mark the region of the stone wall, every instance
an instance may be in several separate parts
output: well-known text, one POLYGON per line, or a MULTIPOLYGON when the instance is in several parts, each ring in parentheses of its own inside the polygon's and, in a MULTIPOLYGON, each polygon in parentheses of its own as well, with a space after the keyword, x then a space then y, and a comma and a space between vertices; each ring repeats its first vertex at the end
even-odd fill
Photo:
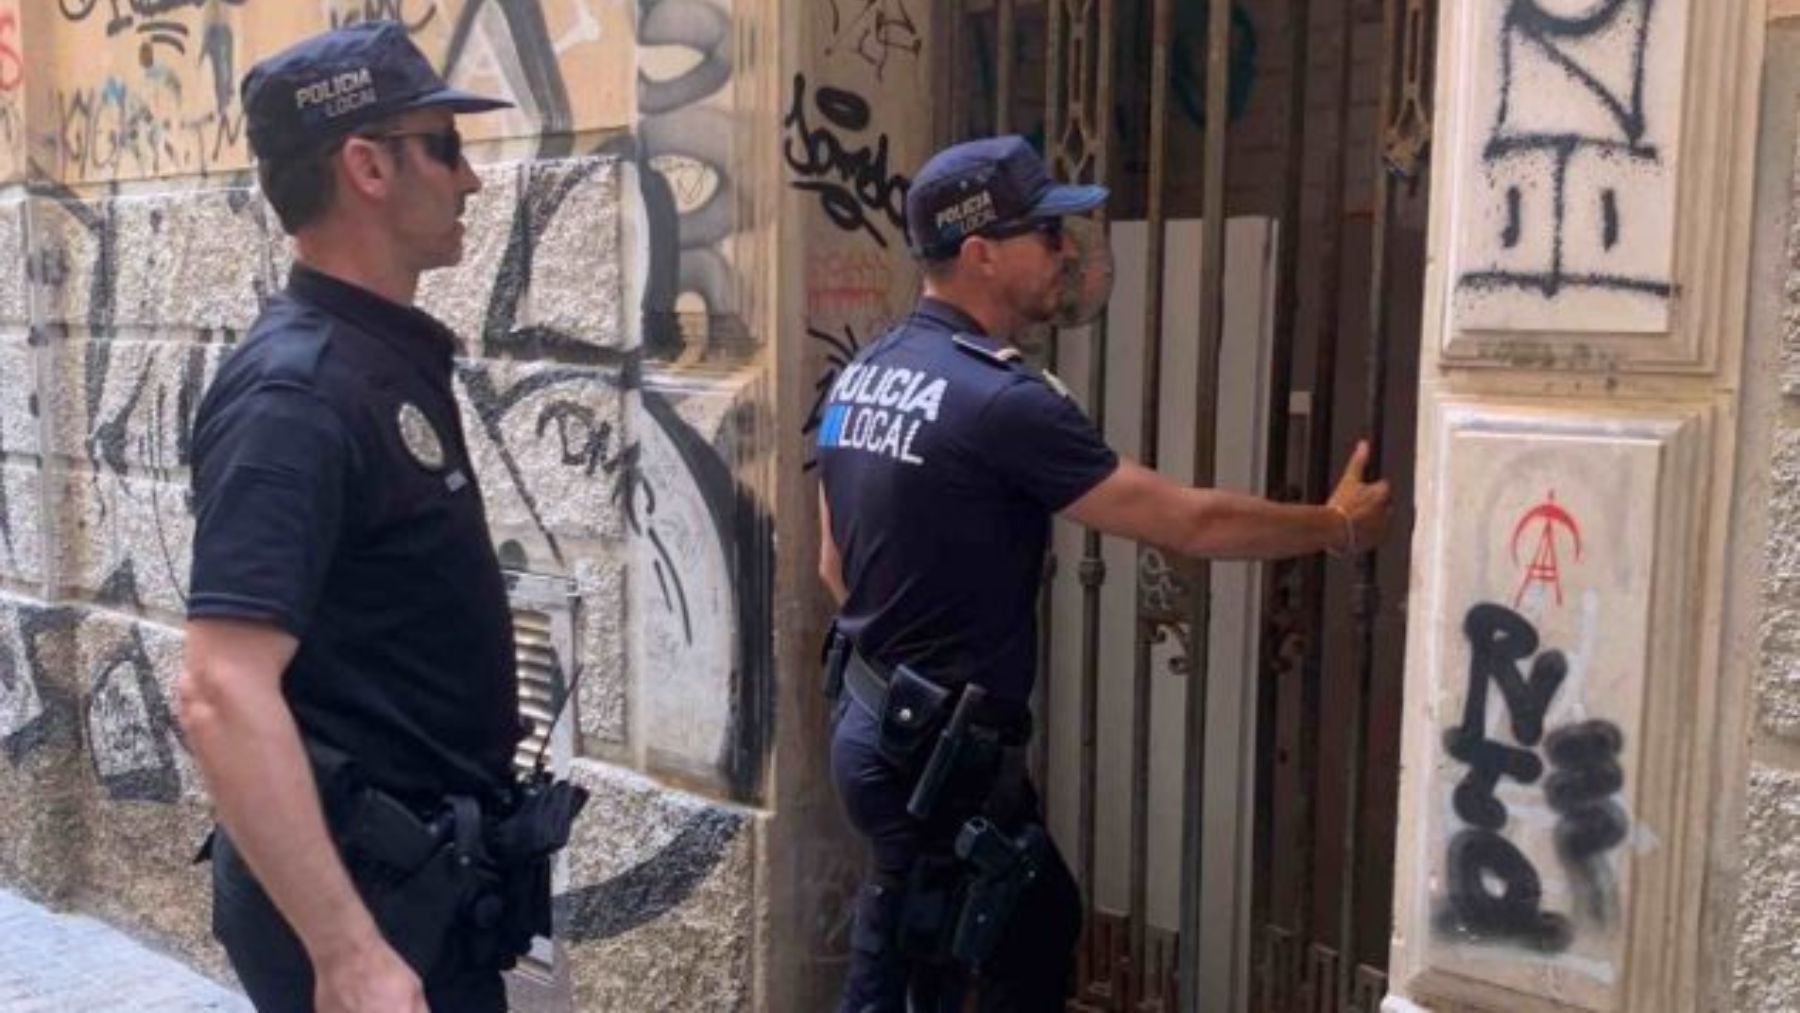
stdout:
POLYGON ((757 886, 773 718, 769 378, 757 307, 736 272, 756 214, 735 185, 749 119, 737 64, 757 17, 723 0, 560 0, 513 5, 452 1, 197 4, 140 25, 125 5, 0 0, 0 753, 0 885, 104 914, 217 973, 224 962, 207 935, 205 869, 189 862, 210 820, 204 790, 171 717, 193 527, 187 474, 191 422, 202 391, 290 266, 287 244, 248 173, 234 75, 303 33, 368 16, 399 17, 457 85, 514 98, 517 112, 465 121, 485 188, 469 202, 466 262, 426 278, 419 300, 461 336, 456 384, 495 539, 507 567, 551 579, 568 611, 543 665, 560 696, 580 672, 570 734, 556 738, 556 762, 595 793, 558 884, 558 929, 579 1009, 746 1010, 759 996, 757 886))
POLYGON ((1770 24, 1764 94, 1763 153, 1759 168, 1760 275, 1752 293, 1759 318, 1747 382, 1745 415, 1759 436, 1747 444, 1740 486, 1751 521, 1744 526, 1745 551, 1754 554, 1761 576, 1749 581, 1750 612, 1761 620, 1746 631, 1754 685, 1749 705, 1749 769, 1733 792, 1743 812, 1740 843, 1729 882, 1735 895, 1722 925, 1730 971, 1719 984, 1720 1005, 1745 1013, 1771 1013, 1800 1006, 1800 949, 1795 949, 1795 925, 1800 922, 1800 223, 1800 164, 1795 143, 1800 136, 1800 20, 1770 24))

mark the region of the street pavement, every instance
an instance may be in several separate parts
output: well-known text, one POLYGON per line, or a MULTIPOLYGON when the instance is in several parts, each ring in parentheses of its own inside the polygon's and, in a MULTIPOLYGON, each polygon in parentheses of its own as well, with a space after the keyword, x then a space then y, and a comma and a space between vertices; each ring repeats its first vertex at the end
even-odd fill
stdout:
POLYGON ((85 915, 55 913, 8 891, 0 890, 0 1011, 7 1013, 172 1013, 176 1011, 218 1011, 222 1013, 254 1013, 246 998, 217 984, 171 958, 152 951, 121 932, 85 915))

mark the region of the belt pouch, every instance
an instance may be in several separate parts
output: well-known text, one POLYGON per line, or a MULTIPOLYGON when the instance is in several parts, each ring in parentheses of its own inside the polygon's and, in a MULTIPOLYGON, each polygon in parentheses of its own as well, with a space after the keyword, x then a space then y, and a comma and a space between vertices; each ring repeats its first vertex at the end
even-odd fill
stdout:
POLYGON ((850 640, 838 632, 835 622, 827 632, 821 652, 822 678, 822 690, 827 699, 835 701, 842 692, 845 668, 848 662, 852 647, 850 640))
POLYGON ((877 747, 885 758, 903 769, 911 769, 916 766, 939 724, 951 695, 951 691, 921 676, 905 665, 895 666, 884 697, 877 747))

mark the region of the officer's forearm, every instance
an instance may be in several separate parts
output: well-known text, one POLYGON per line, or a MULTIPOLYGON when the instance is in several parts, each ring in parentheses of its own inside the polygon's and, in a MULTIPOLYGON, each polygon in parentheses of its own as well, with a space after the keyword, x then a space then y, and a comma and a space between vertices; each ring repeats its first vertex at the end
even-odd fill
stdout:
POLYGON ((1182 529, 1169 547, 1193 556, 1218 559, 1277 559, 1344 547, 1346 539, 1345 519, 1336 511, 1323 506, 1282 503, 1232 491, 1215 489, 1190 489, 1191 507, 1182 529))
POLYGON ((208 784, 219 820, 261 885, 301 939, 317 968, 381 941, 380 932, 356 892, 329 837, 306 756, 294 721, 279 690, 279 673, 232 671, 230 662, 212 658, 197 664, 191 656, 180 687, 181 723, 189 745, 208 784))

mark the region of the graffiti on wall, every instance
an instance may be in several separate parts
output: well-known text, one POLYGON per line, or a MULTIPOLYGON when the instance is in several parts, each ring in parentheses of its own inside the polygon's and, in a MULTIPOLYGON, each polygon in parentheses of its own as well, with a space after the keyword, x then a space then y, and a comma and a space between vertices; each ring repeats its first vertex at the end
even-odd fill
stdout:
MULTIPOLYGON (((1683 5, 1640 0, 1609 0, 1580 6, 1536 0, 1505 0, 1478 65, 1494 95, 1491 118, 1471 139, 1472 175, 1484 182, 1475 195, 1475 217, 1463 241, 1467 267, 1458 278, 1458 301, 1468 327, 1523 322, 1540 317, 1516 317, 1521 302, 1540 311, 1577 293, 1648 302, 1657 312, 1674 292, 1670 277, 1675 146, 1678 138, 1679 101, 1665 94, 1678 78, 1685 28, 1683 5)), ((1600 319, 1578 329, 1617 329, 1619 321, 1600 319)))
POLYGON ((1646 741, 1652 676, 1659 668, 1651 583, 1668 558, 1658 490, 1668 461, 1689 451, 1672 450, 1667 428, 1611 420, 1552 420, 1471 407, 1449 411, 1436 528, 1440 550, 1431 583, 1454 618, 1429 634, 1436 733, 1416 763, 1427 789, 1418 802, 1426 830, 1416 843, 1430 901, 1415 928, 1431 968, 1523 994, 1553 994, 1583 1008, 1605 1008, 1616 999, 1631 912, 1645 891, 1641 854, 1661 831, 1644 790, 1658 744, 1646 741))
POLYGON ((827 56, 840 52, 849 52, 873 69, 878 80, 883 78, 890 60, 908 57, 916 60, 924 48, 923 34, 904 0, 827 0, 830 17, 825 52, 827 56))
POLYGON ((180 643, 176 631, 71 607, 44 607, 16 600, 0 600, 0 746, 11 764, 18 767, 46 748, 58 753, 83 750, 104 793, 111 800, 171 803, 196 796, 199 783, 182 756, 169 699, 180 643), (70 684, 70 672, 76 673, 79 684, 70 684))
POLYGON ((822 85, 811 93, 805 75, 796 73, 784 126, 783 157, 795 178, 789 183, 794 189, 815 195, 829 220, 841 231, 864 233, 883 250, 889 246, 889 235, 905 235, 905 198, 911 179, 890 167, 890 139, 887 133, 873 129, 873 113, 868 100, 850 90, 822 85))
POLYGON ((21 152, 25 138, 23 101, 26 71, 20 39, 17 0, 0 0, 0 182, 17 177, 24 167, 21 152))
POLYGON ((1574 561, 1579 563, 1582 551, 1580 527, 1577 521, 1555 501, 1555 495, 1552 489, 1544 501, 1534 506, 1521 517, 1514 528, 1509 542, 1513 562, 1521 566, 1523 573, 1513 600, 1514 608, 1520 607, 1528 593, 1538 591, 1551 594, 1557 607, 1564 605, 1564 598, 1558 545, 1565 540, 1572 549, 1574 561), (1522 563, 1520 551, 1521 541, 1530 540, 1534 545, 1527 563, 1522 563))
POLYGON ((639 87, 636 149, 642 202, 650 230, 649 277, 645 286, 644 342, 653 354, 671 357, 684 342, 708 344, 744 334, 730 263, 729 240, 737 230, 735 215, 736 186, 730 156, 735 130, 732 109, 732 21, 729 7, 716 0, 640 0, 637 26, 639 87), (716 327, 733 332, 714 336, 716 327))
POLYGON ((1541 646, 1537 629, 1524 616, 1502 605, 1481 602, 1468 611, 1463 624, 1471 655, 1462 722, 1444 732, 1444 751, 1469 768, 1452 795, 1454 811, 1464 825, 1448 842, 1448 904, 1439 921, 1440 931, 1468 942, 1514 944, 1550 954, 1568 949, 1576 928, 1569 915, 1546 909, 1541 872, 1505 834, 1511 813, 1495 792, 1503 780, 1541 787, 1544 798, 1559 817, 1554 829, 1555 847, 1580 895, 1579 913, 1590 923, 1603 928, 1612 922, 1616 894, 1606 853, 1624 841, 1630 826, 1624 810, 1612 797, 1624 787, 1624 775, 1616 759, 1623 746, 1623 732, 1612 722, 1593 718, 1565 725, 1544 736, 1545 715, 1570 671, 1563 651, 1541 646), (1490 705, 1495 689, 1511 720, 1507 739, 1490 735, 1490 705), (1539 745, 1555 770, 1545 779, 1539 745))
MULTIPOLYGON (((836 384, 839 377, 860 349, 861 345, 854 330, 847 324, 840 335, 835 335, 809 327, 806 332, 809 339, 824 346, 825 369, 814 384, 814 396, 802 428, 802 436, 810 438, 814 436, 822 422, 824 405, 829 392, 836 384)), ((818 464, 815 453, 804 462, 803 469, 810 471, 818 464)))
MULTIPOLYGON (((48 66, 49 123, 32 124, 30 154, 54 178, 72 182, 239 171, 249 164, 238 86, 243 71, 292 40, 325 28, 376 20, 399 21, 455 84, 514 99, 520 110, 488 117, 470 127, 472 135, 543 133, 566 148, 569 129, 617 127, 625 122, 626 71, 619 61, 628 13, 621 0, 552 0, 528 5, 482 0, 322 0, 312 4, 277 5, 239 0, 161 0, 151 3, 122 0, 56 0, 62 61, 48 66), (568 89, 564 78, 579 80, 585 87, 568 89)), ((9 80, 6 62, 0 58, 0 85, 9 80)))

